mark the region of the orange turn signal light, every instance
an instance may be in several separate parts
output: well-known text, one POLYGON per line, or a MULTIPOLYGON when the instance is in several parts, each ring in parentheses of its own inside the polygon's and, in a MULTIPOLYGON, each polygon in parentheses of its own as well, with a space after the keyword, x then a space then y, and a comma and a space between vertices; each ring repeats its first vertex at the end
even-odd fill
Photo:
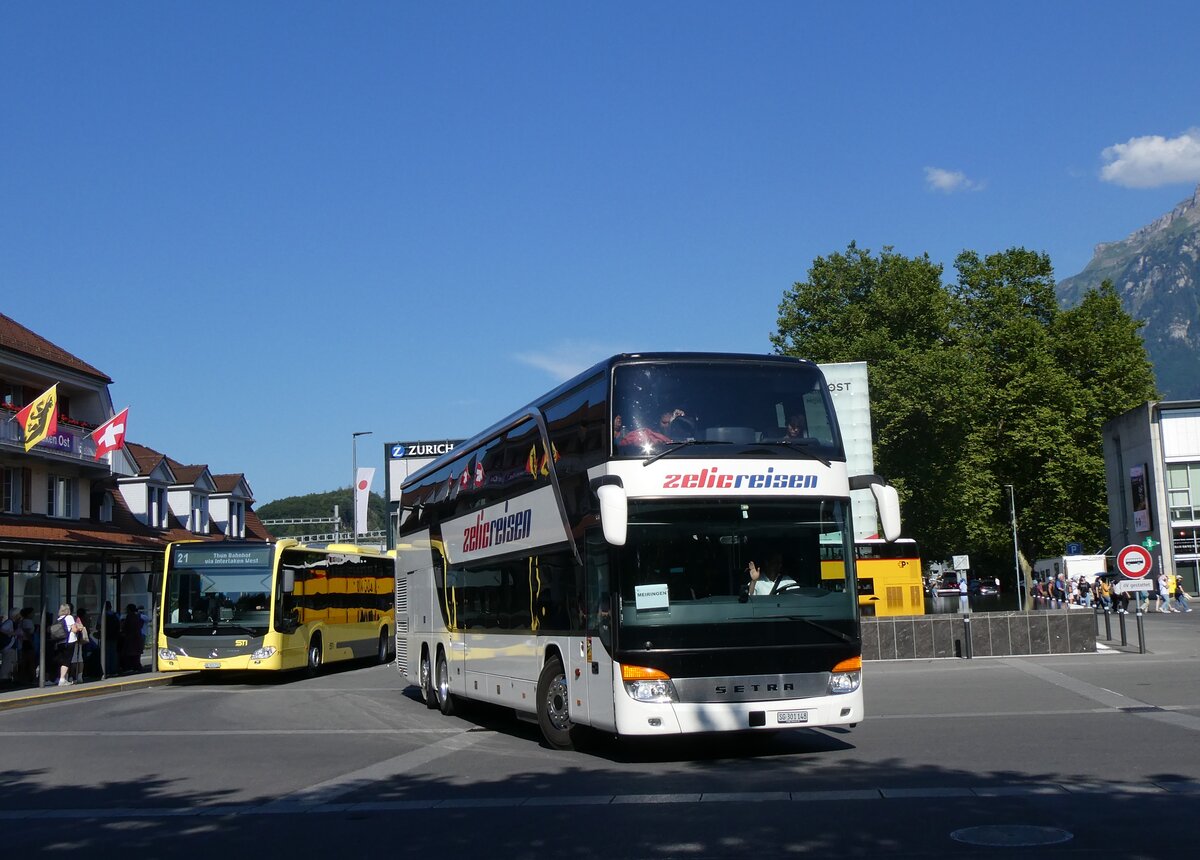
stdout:
POLYGON ((832 672, 836 673, 857 671, 861 671, 862 667, 862 659, 860 655, 855 657, 848 658, 839 662, 833 667, 832 672))
POLYGON ((623 664, 621 668, 622 676, 623 681, 662 680, 670 680, 669 676, 665 673, 659 670, 645 667, 626 665, 623 664))

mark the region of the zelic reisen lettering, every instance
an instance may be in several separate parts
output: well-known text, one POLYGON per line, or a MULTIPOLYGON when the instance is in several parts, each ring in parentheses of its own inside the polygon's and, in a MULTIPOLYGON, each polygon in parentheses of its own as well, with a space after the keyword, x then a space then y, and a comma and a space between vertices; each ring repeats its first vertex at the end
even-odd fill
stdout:
POLYGON ((765 473, 749 474, 720 473, 716 468, 704 469, 697 473, 665 475, 662 489, 816 489, 819 479, 813 474, 777 473, 770 466, 765 473))

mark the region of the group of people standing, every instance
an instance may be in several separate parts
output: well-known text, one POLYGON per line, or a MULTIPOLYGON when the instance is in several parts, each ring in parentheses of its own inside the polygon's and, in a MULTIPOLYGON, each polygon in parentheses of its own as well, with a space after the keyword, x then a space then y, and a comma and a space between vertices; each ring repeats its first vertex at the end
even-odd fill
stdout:
MULTIPOLYGON (((1115 592, 1110 578, 1102 575, 1069 577, 1062 573, 1054 576, 1034 582, 1032 594, 1035 609, 1078 606, 1088 608, 1095 606, 1122 614, 1127 613, 1130 600, 1130 592, 1115 592)), ((1136 592, 1142 610, 1148 612, 1152 591, 1157 601, 1156 609, 1160 612, 1191 612, 1188 595, 1183 585, 1182 577, 1163 571, 1155 580, 1156 589, 1136 592)))
POLYGON ((44 655, 46 685, 68 686, 82 681, 99 679, 105 675, 126 674, 141 671, 141 657, 144 649, 148 620, 143 611, 132 603, 127 605, 125 616, 118 616, 110 602, 106 602, 102 619, 90 626, 83 612, 66 603, 60 605, 55 615, 47 613, 40 629, 34 622, 34 611, 28 607, 13 611, 0 622, 0 685, 36 684, 39 663, 39 644, 44 655))

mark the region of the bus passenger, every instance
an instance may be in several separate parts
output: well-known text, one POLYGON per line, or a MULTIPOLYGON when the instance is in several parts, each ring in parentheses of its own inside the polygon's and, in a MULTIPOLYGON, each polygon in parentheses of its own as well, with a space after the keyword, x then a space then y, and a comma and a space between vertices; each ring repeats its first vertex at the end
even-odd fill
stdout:
POLYGON ((624 444, 623 439, 625 432, 623 426, 622 415, 616 414, 613 419, 612 430, 613 441, 614 445, 619 445, 624 444))

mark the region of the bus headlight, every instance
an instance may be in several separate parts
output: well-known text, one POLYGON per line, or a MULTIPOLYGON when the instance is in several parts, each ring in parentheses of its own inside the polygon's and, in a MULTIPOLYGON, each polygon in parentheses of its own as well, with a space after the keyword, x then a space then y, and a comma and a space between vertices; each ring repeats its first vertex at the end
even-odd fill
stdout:
POLYGON ((175 651, 168 648, 161 648, 158 653, 159 658, 160 660, 171 661, 178 659, 177 653, 175 651))
POLYGON ((860 656, 841 661, 833 667, 828 688, 830 694, 840 694, 851 693, 857 690, 861 683, 861 677, 862 661, 860 656))
POLYGON ((269 658, 276 653, 277 649, 273 646, 267 646, 256 650, 252 653, 251 658, 255 660, 264 660, 269 658))
POLYGON ((659 670, 635 666, 621 665, 622 677, 628 695, 636 701, 651 703, 663 703, 678 702, 678 694, 669 676, 659 670))

